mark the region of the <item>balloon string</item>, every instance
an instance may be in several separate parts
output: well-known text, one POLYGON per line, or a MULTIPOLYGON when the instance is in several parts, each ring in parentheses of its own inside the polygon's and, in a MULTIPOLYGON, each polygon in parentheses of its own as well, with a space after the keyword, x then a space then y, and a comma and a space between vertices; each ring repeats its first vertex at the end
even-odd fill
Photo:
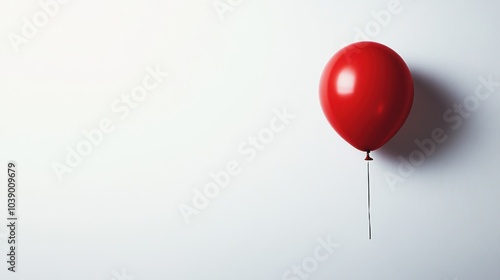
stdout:
POLYGON ((367 161, 367 179, 368 185, 367 183, 368 188, 367 191, 368 197, 367 195, 368 207, 368 214, 369 232, 369 238, 371 241, 371 216, 370 193, 370 183, 369 166, 369 161, 367 161))

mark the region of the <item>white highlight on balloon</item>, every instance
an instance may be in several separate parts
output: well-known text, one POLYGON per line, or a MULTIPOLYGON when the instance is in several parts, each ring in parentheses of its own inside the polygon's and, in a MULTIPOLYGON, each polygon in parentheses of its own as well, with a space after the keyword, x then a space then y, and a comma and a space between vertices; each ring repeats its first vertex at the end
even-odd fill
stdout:
POLYGON ((336 82, 337 92, 341 94, 350 94, 353 92, 356 79, 354 72, 350 69, 344 69, 339 75, 336 82))

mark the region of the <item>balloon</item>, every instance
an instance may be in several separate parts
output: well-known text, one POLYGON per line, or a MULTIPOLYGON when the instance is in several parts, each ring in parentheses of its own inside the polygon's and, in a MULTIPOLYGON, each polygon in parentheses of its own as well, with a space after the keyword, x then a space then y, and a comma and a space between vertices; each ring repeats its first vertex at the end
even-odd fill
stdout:
POLYGON ((413 81, 409 69, 403 60, 396 52, 384 45, 373 42, 357 42, 342 49, 333 56, 324 69, 320 83, 320 99, 323 112, 331 125, 343 139, 359 150, 367 152, 367 160, 370 159, 368 153, 379 148, 392 138, 405 122, 410 112, 413 101, 413 81))

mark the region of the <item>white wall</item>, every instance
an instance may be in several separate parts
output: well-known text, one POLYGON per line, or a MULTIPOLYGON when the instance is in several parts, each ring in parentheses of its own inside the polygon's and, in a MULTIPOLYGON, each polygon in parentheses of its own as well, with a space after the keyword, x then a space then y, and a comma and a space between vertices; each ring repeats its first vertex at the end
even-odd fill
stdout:
MULTIPOLYGON (((42 8, 37 1, 4 1, 0 1, 0 84, 3 90, 0 105, 0 157, 5 169, 9 159, 18 162, 18 274, 13 274, 0 265, 1 279, 134 279, 438 279, 500 279, 500 240, 498 167, 500 135, 500 86, 494 85, 489 95, 475 105, 474 93, 482 78, 500 82, 499 1, 447 1, 401 0, 385 24, 375 23, 374 14, 393 5, 390 0, 364 1, 228 1, 231 8, 219 17, 211 1, 71 1, 42 8), (358 30, 369 28, 369 39, 386 44, 398 52, 410 66, 416 84, 415 103, 407 123, 391 142, 371 155, 375 158, 371 166, 373 240, 367 239, 366 194, 366 167, 363 153, 352 148, 331 129, 321 111, 318 96, 318 81, 324 65, 339 48, 360 38, 358 30), (442 128, 448 138, 409 173, 402 169, 399 157, 407 159, 419 149, 413 141, 431 137, 434 128, 442 128), (212 181, 210 173, 228 169, 234 171, 227 186, 204 201, 196 193, 212 181), (141 102, 123 103, 151 72, 148 67, 170 73, 153 89, 154 79, 145 81, 151 86, 141 102), (267 133, 271 121, 276 131, 260 151, 250 148, 249 137, 267 133), (114 129, 91 145, 81 130, 95 131, 102 121, 114 129), (470 111, 464 118, 452 111, 446 121, 442 114, 465 101, 470 111), (69 149, 92 148, 80 161, 68 162, 69 149), (295 115, 282 126, 276 120, 276 110, 295 115), (37 31, 27 26, 22 17, 32 22, 35 15, 37 31), (186 218, 180 210, 191 206, 192 215, 186 218), (385 179, 399 175, 397 182, 385 179)), ((8 234, 4 225, 0 230, 0 261, 5 264, 8 234)), ((0 191, 0 209, 6 209, 6 190, 0 191)), ((6 182, 5 170, 0 181, 6 182)))

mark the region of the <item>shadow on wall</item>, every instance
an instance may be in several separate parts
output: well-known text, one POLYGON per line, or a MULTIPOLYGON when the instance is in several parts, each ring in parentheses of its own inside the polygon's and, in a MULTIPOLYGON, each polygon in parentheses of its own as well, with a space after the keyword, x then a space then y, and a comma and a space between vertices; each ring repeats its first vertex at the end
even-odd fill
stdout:
MULTIPOLYGON (((452 103, 458 103, 452 99, 454 95, 445 85, 436 80, 432 75, 419 71, 412 71, 412 76, 414 83, 414 99, 411 111, 405 123, 396 135, 380 149, 380 155, 389 158, 393 161, 399 162, 398 156, 402 156, 407 160, 414 162, 422 162, 445 156, 447 151, 449 151, 458 136, 458 132, 463 131, 463 128, 453 131, 449 120, 445 120, 444 115, 448 110, 453 110, 452 103), (439 131, 443 131, 442 137, 437 137, 439 131), (433 139, 439 139, 438 143, 433 139)), ((455 112, 448 112, 449 117, 455 115, 455 112)))

